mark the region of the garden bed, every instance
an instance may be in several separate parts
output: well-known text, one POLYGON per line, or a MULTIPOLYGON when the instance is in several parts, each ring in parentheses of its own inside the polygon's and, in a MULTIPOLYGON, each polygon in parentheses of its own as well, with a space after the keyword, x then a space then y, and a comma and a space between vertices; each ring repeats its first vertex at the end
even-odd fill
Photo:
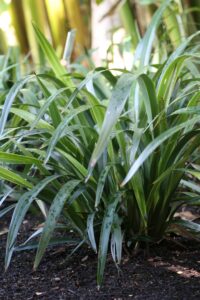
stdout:
MULTIPOLYGON (((143 253, 139 253, 137 256, 133 257, 124 256, 121 266, 121 270, 118 272, 113 262, 111 257, 108 256, 107 268, 105 272, 104 283, 99 292, 96 287, 96 267, 97 260, 95 254, 90 250, 85 247, 82 248, 72 256, 70 260, 66 261, 66 257, 73 249, 69 246, 60 246, 49 249, 46 254, 41 264, 36 272, 32 271, 34 256, 33 251, 25 251, 15 253, 8 271, 0 273, 0 299, 64 299, 141 299, 200 299, 200 243, 181 240, 181 243, 186 246, 185 248, 172 242, 166 242, 151 248, 149 257, 145 257, 143 253)), ((4 255, 6 238, 6 234, 0 235, 0 269, 3 270, 4 266, 4 255)), ((26 219, 18 239, 22 241, 33 226, 30 221, 26 219)), ((1 220, 0 225, 1 231, 6 230, 7 224, 1 220)))

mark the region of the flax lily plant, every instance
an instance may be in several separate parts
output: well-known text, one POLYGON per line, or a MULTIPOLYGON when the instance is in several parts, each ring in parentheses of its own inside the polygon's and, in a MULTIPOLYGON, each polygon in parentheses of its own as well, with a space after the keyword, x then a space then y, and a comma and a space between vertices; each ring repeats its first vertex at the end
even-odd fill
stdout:
POLYGON ((170 54, 165 62, 151 66, 151 56, 153 49, 153 39, 164 7, 161 7, 154 17, 152 23, 138 47, 133 71, 119 70, 117 75, 110 70, 99 68, 89 73, 85 78, 79 74, 68 74, 57 58, 53 49, 38 28, 34 25, 35 32, 39 43, 52 69, 46 73, 26 76, 14 84, 5 97, 1 96, 0 149, 1 205, 7 203, 0 212, 1 216, 10 210, 14 209, 8 233, 5 262, 6 270, 9 266, 14 250, 37 248, 34 269, 38 267, 47 246, 60 242, 74 244, 76 249, 84 243, 90 246, 98 255, 97 282, 101 286, 109 246, 114 261, 118 265, 121 260, 123 243, 131 248, 150 243, 156 243, 173 233, 189 235, 199 239, 200 226, 194 222, 184 221, 174 218, 175 211, 183 204, 199 204, 197 185, 187 182, 187 176, 199 178, 199 168, 194 169, 200 143, 199 122, 200 118, 199 65, 199 47, 189 47, 198 33, 184 40, 176 50, 170 54), (45 220, 44 226, 37 231, 22 245, 17 245, 17 235, 26 214, 33 204, 37 205, 43 213, 45 220), (53 231, 64 228, 76 232, 74 238, 67 234, 60 238, 56 238, 53 231))

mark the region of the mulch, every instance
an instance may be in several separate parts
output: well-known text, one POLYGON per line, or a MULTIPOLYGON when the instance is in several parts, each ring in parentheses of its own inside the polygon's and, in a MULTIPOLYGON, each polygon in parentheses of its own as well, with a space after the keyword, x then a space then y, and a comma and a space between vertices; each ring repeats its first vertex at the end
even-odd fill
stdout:
MULTIPOLYGON (((6 234, 0 234, 0 299, 4 300, 21 299, 31 300, 32 299, 50 299, 54 300, 69 299, 147 299, 153 300, 160 299, 200 299, 200 244, 196 242, 181 240, 184 247, 169 241, 162 243, 151 248, 149 256, 145 257, 143 253, 139 253, 137 256, 131 257, 124 255, 119 271, 109 255, 105 274, 104 283, 99 292, 96 285, 96 277, 97 257, 91 250, 86 247, 79 249, 67 262, 66 257, 72 250, 69 246, 58 246, 47 250, 44 258, 37 271, 32 270, 35 252, 33 250, 29 251, 15 252, 10 266, 6 274, 4 271, 4 259, 6 238, 6 234)), ((26 220, 18 239, 23 240, 32 227, 30 220, 26 220)), ((0 232, 2 233, 7 230, 8 222, 0 220, 0 232)))

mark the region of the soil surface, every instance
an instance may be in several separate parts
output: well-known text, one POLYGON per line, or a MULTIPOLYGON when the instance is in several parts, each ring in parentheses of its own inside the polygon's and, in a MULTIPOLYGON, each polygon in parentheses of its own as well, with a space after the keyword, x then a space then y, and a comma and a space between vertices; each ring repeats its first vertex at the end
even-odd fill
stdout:
MULTIPOLYGON (((73 249, 69 246, 58 246, 47 250, 44 258, 38 270, 34 272, 32 269, 35 251, 24 251, 14 253, 10 268, 5 274, 4 270, 4 261, 6 233, 8 222, 0 220, 0 299, 4 300, 19 299, 51 299, 55 300, 68 299, 141 299, 149 299, 153 300, 160 299, 200 299, 200 244, 197 242, 180 241, 186 246, 185 248, 172 242, 166 242, 151 248, 149 257, 145 257, 143 252, 134 257, 124 256, 119 272, 109 255, 105 273, 104 283, 100 291, 97 290, 96 283, 96 267, 97 259, 95 254, 90 250, 85 247, 83 247, 72 256, 70 260, 66 261, 66 257, 73 249)), ((23 240, 25 236, 32 226, 28 219, 24 224, 18 239, 23 240)))

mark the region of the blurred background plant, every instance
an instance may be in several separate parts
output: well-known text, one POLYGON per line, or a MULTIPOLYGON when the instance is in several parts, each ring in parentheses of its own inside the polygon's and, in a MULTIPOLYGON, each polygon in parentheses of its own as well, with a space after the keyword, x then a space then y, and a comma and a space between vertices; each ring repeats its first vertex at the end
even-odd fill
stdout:
MULTIPOLYGON (((67 32, 71 29, 76 29, 76 45, 73 52, 73 58, 79 57, 79 62, 82 54, 85 60, 85 54, 89 52, 94 60, 95 65, 101 65, 104 60, 104 65, 129 68, 133 52, 136 48, 139 41, 148 27, 153 14, 163 1, 145 0, 61 0, 55 1, 51 0, 1 0, 0 7, 0 52, 5 53, 9 46, 16 46, 20 47, 20 52, 26 55, 31 52, 32 61, 36 64, 43 64, 44 60, 44 56, 36 40, 32 27, 32 21, 34 21, 53 45, 60 59, 63 53, 67 32)), ((164 14, 162 22, 158 32, 158 41, 157 48, 162 46, 163 52, 170 51, 176 48, 179 43, 187 36, 195 32, 200 28, 200 0, 174 0, 166 10, 164 14)))

